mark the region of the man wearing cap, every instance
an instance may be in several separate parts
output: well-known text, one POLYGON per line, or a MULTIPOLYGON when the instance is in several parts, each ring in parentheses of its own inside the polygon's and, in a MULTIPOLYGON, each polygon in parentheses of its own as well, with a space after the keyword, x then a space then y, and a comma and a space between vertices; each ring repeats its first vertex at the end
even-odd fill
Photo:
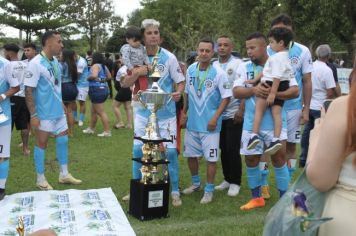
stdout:
POLYGON ((305 124, 301 142, 301 149, 300 162, 305 163, 307 158, 309 145, 309 138, 310 132, 314 127, 314 123, 315 119, 320 118, 321 109, 325 100, 328 99, 333 98, 334 94, 334 90, 336 86, 333 76, 332 70, 328 67, 326 63, 328 59, 331 52, 329 45, 325 44, 317 47, 316 52, 317 60, 313 62, 312 85, 312 96, 310 106, 309 121, 305 124))

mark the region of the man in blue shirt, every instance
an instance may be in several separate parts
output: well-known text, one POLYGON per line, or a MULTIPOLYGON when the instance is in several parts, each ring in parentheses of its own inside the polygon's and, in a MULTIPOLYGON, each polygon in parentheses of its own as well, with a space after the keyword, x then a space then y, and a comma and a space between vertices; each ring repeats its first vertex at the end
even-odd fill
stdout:
POLYGON ((36 144, 34 150, 34 157, 37 176, 37 186, 42 190, 49 190, 53 189, 46 179, 44 173, 45 153, 50 133, 54 134, 56 138, 56 154, 60 167, 59 183, 66 184, 80 184, 82 181, 73 177, 68 171, 68 139, 67 132, 68 128, 63 106, 61 92, 61 71, 59 63, 55 56, 59 55, 63 48, 63 45, 60 33, 56 31, 46 31, 42 38, 43 51, 30 61, 25 74, 25 87, 26 101, 31 117, 31 125, 36 131, 36 144))
MULTIPOLYGON (((251 61, 246 62, 240 65, 237 71, 238 78, 234 83, 233 93, 235 98, 245 99, 245 111, 240 153, 245 156, 246 168, 248 184, 252 194, 252 199, 246 204, 240 207, 241 210, 250 210, 259 207, 265 207, 265 200, 261 197, 262 175, 259 166, 260 160, 265 148, 273 140, 274 125, 270 107, 266 110, 262 119, 259 134, 259 138, 263 141, 251 150, 247 149, 249 138, 252 132, 255 110, 255 96, 266 98, 270 91, 270 86, 261 83, 255 86, 246 83, 247 80, 253 79, 261 73, 268 57, 266 49, 267 45, 265 36, 259 33, 253 33, 247 37, 246 42, 247 53, 251 61)), ((280 138, 283 147, 276 152, 271 158, 275 171, 276 185, 281 197, 288 188, 289 180, 289 175, 286 163, 286 157, 285 148, 287 136, 285 111, 282 114, 282 130, 280 138)), ((290 81, 289 89, 285 91, 276 93, 276 98, 285 100, 298 96, 298 88, 295 79, 290 81)))
POLYGON ((11 73, 7 73, 9 65, 9 61, 2 57, 0 57, 0 115, 5 116, 10 119, 1 123, 0 124, 0 156, 0 201, 4 198, 5 194, 5 185, 7 180, 9 168, 10 149, 11 135, 11 114, 10 97, 20 90, 19 81, 13 77, 11 73))
POLYGON ((207 181, 204 190, 204 195, 200 202, 202 205, 212 201, 214 188, 214 180, 216 172, 216 164, 218 157, 219 142, 222 120, 221 116, 225 108, 229 103, 232 93, 227 74, 219 65, 212 64, 211 60, 214 54, 214 43, 210 40, 204 39, 199 42, 197 50, 199 59, 188 68, 186 76, 186 86, 185 91, 187 98, 187 105, 184 106, 182 119, 186 122, 186 128, 184 144, 184 156, 188 158, 188 164, 190 171, 193 185, 183 190, 183 194, 190 194, 199 190, 201 185, 199 173, 199 165, 198 158, 204 156, 207 161, 207 181))

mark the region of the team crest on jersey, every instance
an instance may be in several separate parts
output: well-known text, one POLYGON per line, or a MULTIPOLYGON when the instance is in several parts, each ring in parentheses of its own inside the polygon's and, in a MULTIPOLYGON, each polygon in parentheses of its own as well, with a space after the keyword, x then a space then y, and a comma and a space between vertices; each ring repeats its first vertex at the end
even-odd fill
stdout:
POLYGON ((232 87, 232 86, 231 82, 228 81, 223 83, 223 88, 226 89, 231 89, 232 87))
POLYGON ((290 57, 290 61, 292 65, 298 65, 299 63, 299 57, 295 56, 291 56, 293 57, 290 57))
POLYGON ((29 78, 33 77, 33 73, 29 71, 26 71, 24 75, 25 78, 29 78))
POLYGON ((204 84, 205 88, 209 90, 210 89, 213 87, 213 81, 209 80, 206 80, 204 84))
POLYGON ((158 64, 157 67, 158 71, 162 73, 163 72, 165 71, 165 65, 161 64, 158 64))
POLYGON ((231 69, 230 67, 227 71, 228 76, 229 75, 232 75, 233 71, 232 67, 231 69))

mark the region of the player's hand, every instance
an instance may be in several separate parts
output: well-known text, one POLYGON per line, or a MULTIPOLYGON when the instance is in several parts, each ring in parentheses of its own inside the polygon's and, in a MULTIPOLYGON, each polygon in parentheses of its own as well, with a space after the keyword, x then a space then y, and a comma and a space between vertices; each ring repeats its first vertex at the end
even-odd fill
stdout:
POLYGON ((269 94, 266 100, 267 105, 269 106, 273 105, 275 98, 275 94, 269 94))
POLYGON ((233 122, 235 124, 244 122, 243 121, 244 113, 244 109, 240 109, 236 111, 234 115, 233 122))
POLYGON ((217 123, 217 119, 213 118, 208 122, 208 128, 207 126, 208 131, 214 131, 216 129, 217 123))
POLYGON ((309 113, 310 109, 305 107, 304 107, 302 111, 302 115, 301 117, 300 124, 304 124, 308 122, 309 120, 309 113))
POLYGON ((178 102, 180 100, 181 96, 181 92, 180 92, 176 91, 178 92, 173 92, 171 95, 173 100, 176 102, 178 102))
POLYGON ((40 121, 37 116, 33 116, 35 117, 31 117, 30 122, 31 127, 35 129, 38 129, 40 125, 40 121))
POLYGON ((187 114, 183 112, 181 114, 180 120, 180 124, 181 128, 184 128, 182 129, 186 128, 187 118, 187 114))
POLYGON ((270 88, 271 89, 269 85, 263 82, 261 83, 260 83, 254 87, 253 86, 253 91, 255 95, 255 96, 260 97, 266 99, 268 96, 270 92, 270 88))
POLYGON ((138 76, 138 77, 140 76, 144 76, 148 74, 148 66, 144 65, 145 66, 142 66, 135 68, 132 69, 132 73, 138 76))

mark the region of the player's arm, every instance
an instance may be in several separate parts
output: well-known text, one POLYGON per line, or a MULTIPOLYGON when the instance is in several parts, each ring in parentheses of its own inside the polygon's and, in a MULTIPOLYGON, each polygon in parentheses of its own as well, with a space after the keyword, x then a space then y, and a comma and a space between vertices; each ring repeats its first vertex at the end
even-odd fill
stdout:
POLYGON ((175 102, 178 102, 180 99, 183 93, 185 87, 185 83, 183 80, 181 83, 180 81, 177 85, 177 87, 176 91, 171 94, 172 98, 175 102))
POLYGON ((37 116, 35 104, 35 99, 33 95, 34 87, 26 86, 25 89, 25 99, 28 110, 29 110, 31 119, 30 118, 30 123, 32 127, 37 128, 39 127, 39 120, 37 116))
POLYGON ((312 93, 312 87, 311 72, 303 75, 303 102, 304 106, 303 109, 303 113, 302 113, 304 121, 308 121, 309 119, 310 101, 311 101, 312 93))
POLYGON ((130 75, 125 75, 125 76, 121 78, 120 82, 122 87, 124 88, 128 88, 133 85, 134 85, 135 81, 141 76, 147 75, 148 71, 148 70, 147 66, 141 66, 139 67, 134 69, 130 75))
POLYGON ((230 97, 222 99, 222 100, 217 110, 211 119, 209 120, 208 125, 208 131, 214 131, 216 129, 217 123, 218 120, 221 115, 230 101, 230 97))

